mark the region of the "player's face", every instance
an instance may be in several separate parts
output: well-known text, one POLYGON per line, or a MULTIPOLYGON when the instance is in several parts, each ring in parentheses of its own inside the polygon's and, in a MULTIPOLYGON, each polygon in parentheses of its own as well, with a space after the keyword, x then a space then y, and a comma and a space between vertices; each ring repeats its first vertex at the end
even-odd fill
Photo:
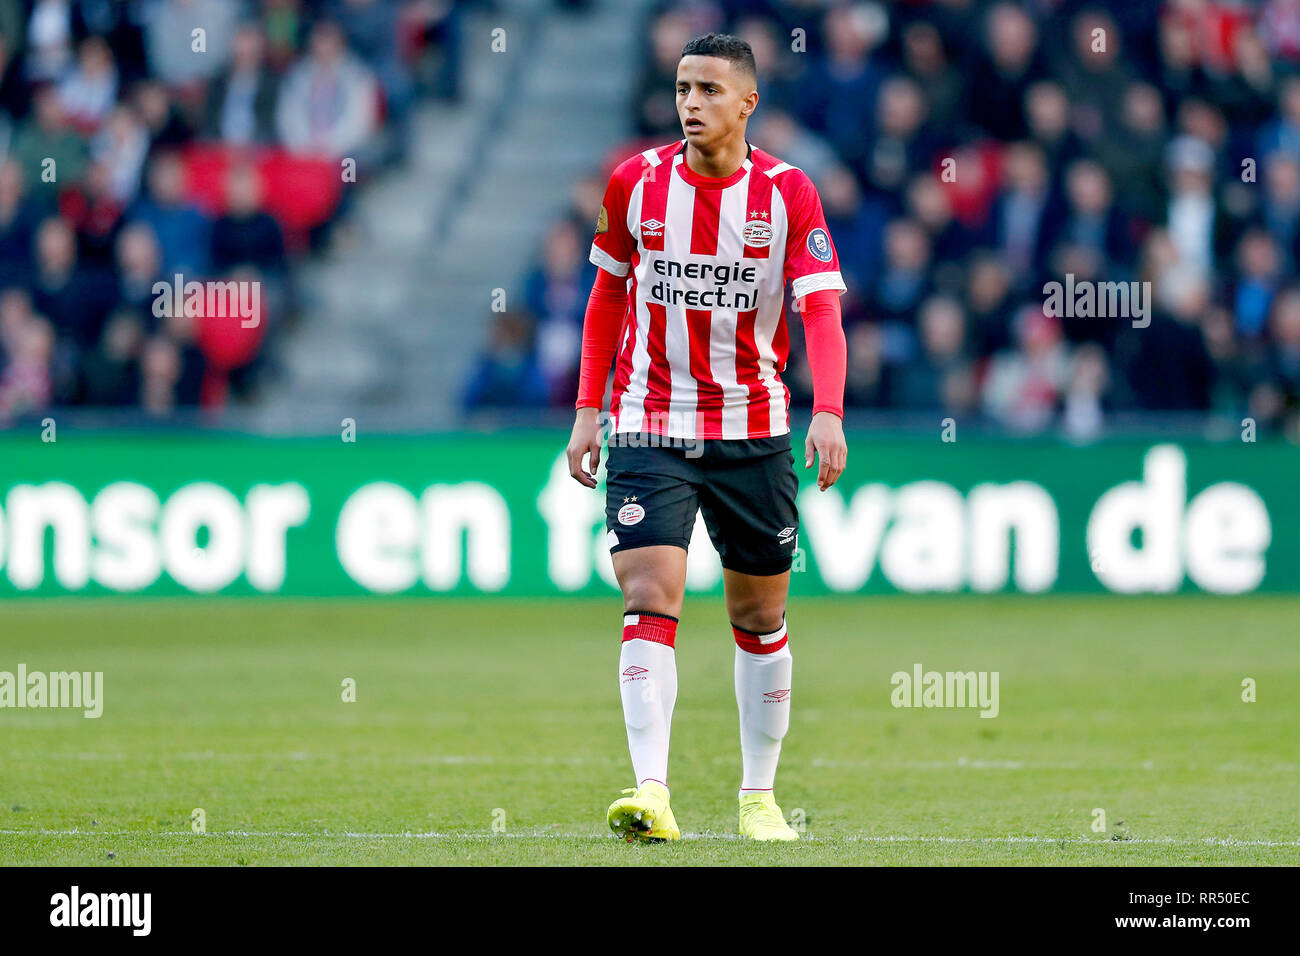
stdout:
POLYGON ((723 58, 690 54, 680 60, 677 70, 676 105, 686 138, 698 147, 708 149, 725 141, 744 125, 745 118, 754 106, 749 101, 750 95, 756 100, 756 95, 740 71, 733 71, 731 62, 723 58))

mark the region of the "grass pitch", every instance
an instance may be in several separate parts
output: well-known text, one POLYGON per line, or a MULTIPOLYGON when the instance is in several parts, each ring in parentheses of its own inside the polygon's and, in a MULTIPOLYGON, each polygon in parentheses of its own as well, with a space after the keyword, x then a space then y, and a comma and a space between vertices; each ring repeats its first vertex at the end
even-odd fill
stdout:
POLYGON ((1300 603, 1293 598, 952 597, 795 600, 790 611, 795 706, 775 792, 788 817, 797 811, 806 830, 801 844, 764 847, 735 839, 739 760, 730 635, 720 598, 691 597, 677 638, 680 685, 670 766, 674 810, 687 839, 673 845, 620 844, 605 828, 605 808, 631 780, 616 680, 621 611, 616 598, 599 601, 30 600, 0 604, 0 669, 103 671, 105 711, 96 721, 69 710, 0 709, 0 864, 905 864, 1300 864, 1296 795, 1300 790, 1300 603), (928 670, 999 671, 1000 714, 984 720, 972 709, 895 709, 889 677, 918 663, 928 670), (1242 702, 1244 678, 1257 681, 1257 702, 1242 702), (191 832, 193 809, 204 809, 206 834, 191 832), (342 701, 344 678, 356 681, 356 702, 342 701), (1106 811, 1106 832, 1092 831, 1096 807, 1106 811))

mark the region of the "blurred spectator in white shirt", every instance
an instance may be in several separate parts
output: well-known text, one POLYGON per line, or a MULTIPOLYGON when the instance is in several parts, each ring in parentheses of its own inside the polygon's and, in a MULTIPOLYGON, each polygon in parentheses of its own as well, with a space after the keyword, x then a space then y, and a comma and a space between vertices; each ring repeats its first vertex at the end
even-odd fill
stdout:
POLYGON ((330 21, 320 21, 312 29, 309 56, 291 69, 282 86, 277 109, 276 123, 282 142, 292 151, 334 158, 346 156, 357 158, 359 164, 374 151, 366 145, 377 129, 377 86, 375 77, 368 67, 348 51, 344 36, 338 25, 330 21))

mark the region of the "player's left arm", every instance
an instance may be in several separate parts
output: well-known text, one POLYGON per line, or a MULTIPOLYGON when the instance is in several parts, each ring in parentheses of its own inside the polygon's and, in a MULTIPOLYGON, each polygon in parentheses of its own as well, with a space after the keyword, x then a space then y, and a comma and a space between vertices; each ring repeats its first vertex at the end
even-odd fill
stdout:
POLYGON ((846 341, 842 325, 839 296, 846 288, 841 276, 837 254, 824 219, 822 203, 811 181, 801 170, 789 170, 781 177, 790 181, 781 191, 788 213, 785 271, 803 319, 808 360, 813 381, 814 400, 813 417, 805 442, 805 468, 811 467, 815 456, 819 460, 818 487, 823 491, 832 486, 846 468, 847 446, 842 425, 847 359, 846 341))
POLYGON ((825 289, 809 293, 798 302, 804 323, 806 348, 813 382, 814 401, 813 416, 805 442, 805 468, 811 467, 815 454, 819 461, 818 488, 823 491, 832 486, 845 469, 847 456, 847 445, 842 425, 847 356, 846 341, 842 325, 838 293, 833 290, 825 289))

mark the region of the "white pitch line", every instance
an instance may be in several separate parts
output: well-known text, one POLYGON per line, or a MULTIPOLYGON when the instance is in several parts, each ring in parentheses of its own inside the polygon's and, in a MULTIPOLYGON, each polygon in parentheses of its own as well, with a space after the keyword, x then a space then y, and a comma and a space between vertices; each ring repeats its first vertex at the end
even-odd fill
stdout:
MULTIPOLYGON (((393 755, 339 753, 277 752, 246 753, 205 751, 142 756, 119 753, 78 752, 34 754, 10 751, 10 760, 56 760, 101 761, 145 760, 156 762, 171 760, 196 761, 241 761, 262 763, 287 760, 293 762, 363 762, 401 765, 488 766, 623 766, 626 758, 609 756, 511 756, 459 754, 393 755)), ((1249 772, 1288 773, 1300 770, 1300 763, 1285 762, 1268 765, 1254 765, 1235 762, 1213 766, 1198 763, 1145 761, 1141 763, 1108 765, 988 759, 963 757, 948 760, 900 761, 847 760, 818 757, 785 760, 784 767, 807 767, 820 770, 831 769, 890 771, 924 771, 945 770, 1070 771, 1088 773, 1108 773, 1144 770, 1179 771, 1212 769, 1218 772, 1249 772)), ((734 764, 737 758, 720 756, 713 759, 714 764, 734 764)))
MULTIPOLYGON (((219 836, 265 838, 464 840, 530 839, 588 839, 601 840, 618 839, 612 834, 533 832, 510 832, 495 834, 444 832, 323 832, 230 830, 198 835, 189 830, 175 831, 84 830, 76 828, 68 830, 40 829, 0 829, 0 836, 96 836, 129 837, 165 836, 174 837, 219 836)), ((1121 844, 1163 845, 1190 847, 1205 846, 1242 847, 1300 847, 1300 841, 1240 840, 1233 838, 1210 837, 1199 839, 1165 837, 1155 838, 1134 838, 1121 840, 1039 836, 963 837, 924 835, 848 835, 826 838, 826 842, 981 844, 1058 844, 1098 846, 1121 844)), ((683 839, 740 841, 739 834, 704 832, 683 832, 683 839)))
POLYGON ((839 838, 847 842, 877 842, 882 843, 901 842, 1043 844, 1096 845, 1135 844, 1186 846, 1300 847, 1300 840, 1294 841, 1241 840, 1233 838, 1208 837, 1197 840, 1166 837, 1158 838, 1092 839, 1084 837, 1013 836, 1007 837, 890 836, 871 836, 850 834, 839 838))

